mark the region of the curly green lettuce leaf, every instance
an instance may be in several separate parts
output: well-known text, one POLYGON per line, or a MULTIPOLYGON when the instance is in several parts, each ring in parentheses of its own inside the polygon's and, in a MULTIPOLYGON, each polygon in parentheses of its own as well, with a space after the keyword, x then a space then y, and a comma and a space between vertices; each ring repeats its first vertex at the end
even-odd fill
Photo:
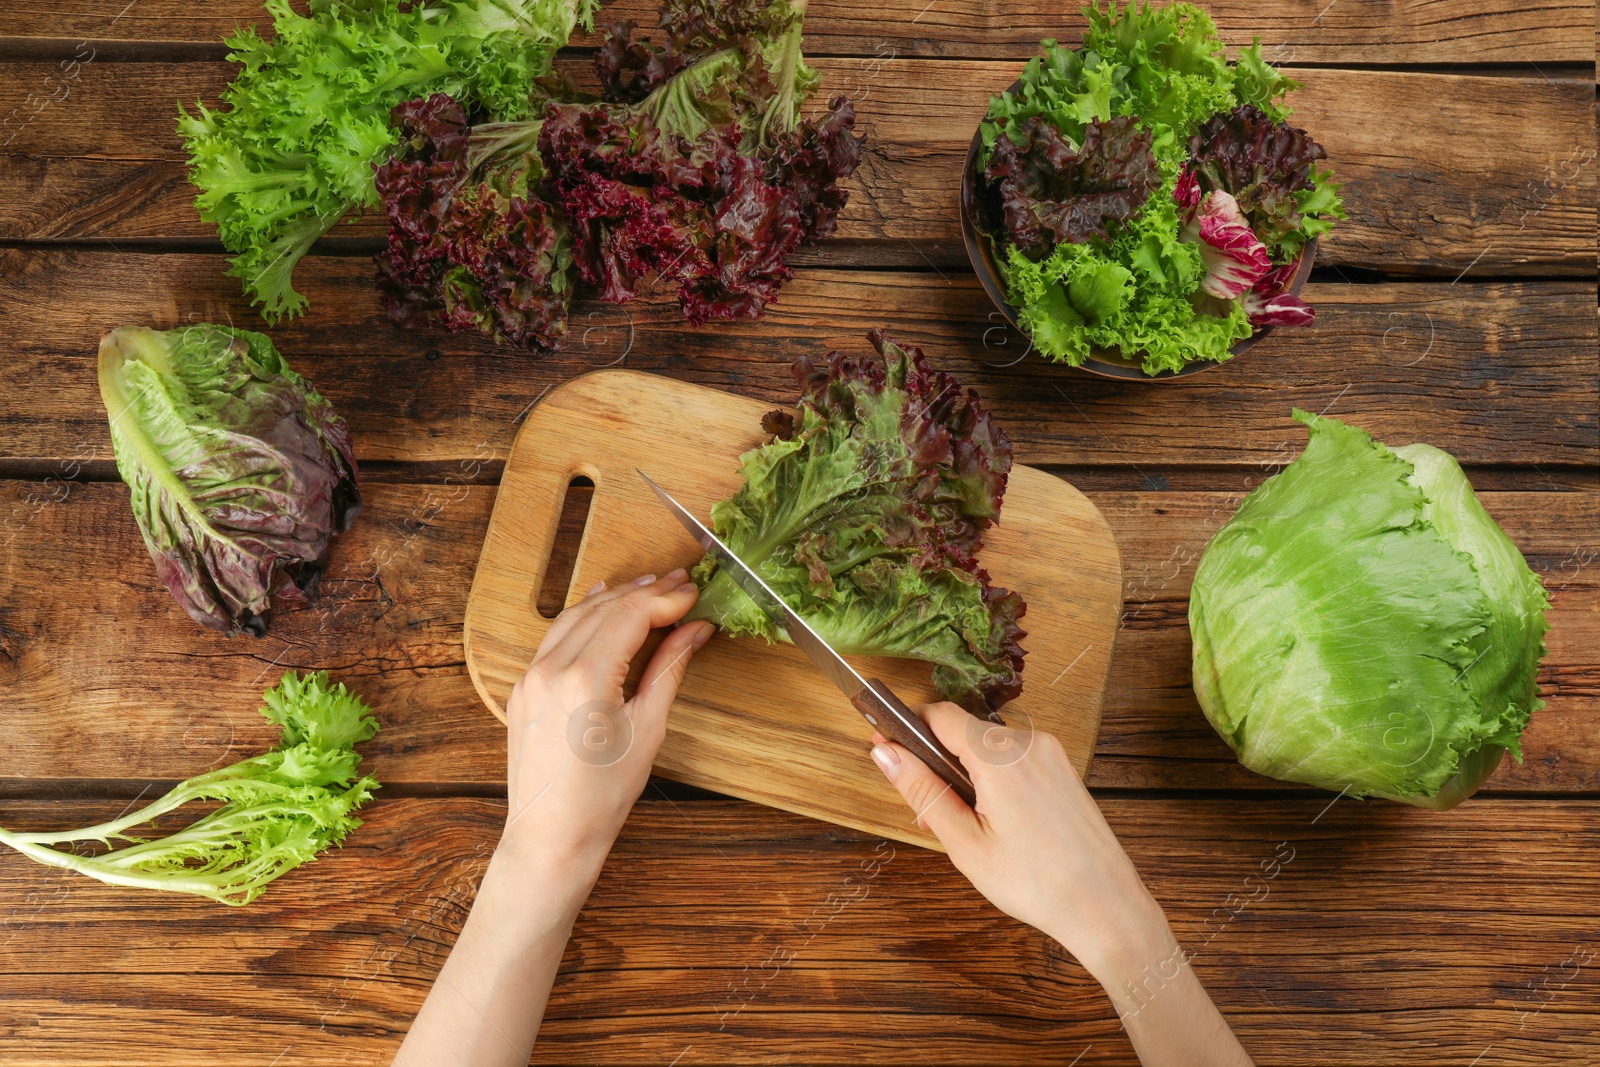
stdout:
POLYGON ((266 695, 262 715, 284 728, 278 744, 269 752, 187 780, 151 804, 113 820, 73 831, 20 833, 0 829, 0 840, 40 863, 65 868, 109 884, 198 895, 239 907, 257 898, 270 882, 341 842, 362 823, 354 814, 380 785, 373 777, 357 777, 360 757, 352 747, 371 738, 379 728, 364 702, 341 684, 330 686, 325 671, 302 677, 291 671, 266 695), (194 801, 221 802, 221 806, 174 833, 154 838, 134 837, 130 832, 194 801), (108 845, 115 841, 131 842, 98 856, 53 847, 92 842, 108 845))
POLYGON ((1182 3, 1163 5, 1131 3, 1119 8, 1113 0, 1102 9, 1098 1, 1084 12, 1089 22, 1082 47, 1123 68, 1124 97, 1115 103, 1117 114, 1136 116, 1153 131, 1161 145, 1178 143, 1209 116, 1232 105, 1235 74, 1225 57, 1224 46, 1208 13, 1198 6, 1182 3))
POLYGON ((1422 444, 1392 451, 1356 427, 1296 410, 1293 416, 1311 429, 1307 449, 1290 466, 1255 490, 1208 546, 1197 572, 1190 603, 1195 688, 1204 713, 1246 766, 1265 775, 1363 796, 1373 794, 1436 807, 1455 802, 1488 774, 1540 705, 1534 677, 1543 648, 1545 592, 1515 547, 1484 511, 1453 458, 1422 444))
POLYGON ((301 312, 307 301, 291 286, 294 267, 314 243, 352 209, 377 205, 372 168, 388 156, 397 141, 389 109, 409 98, 442 91, 499 120, 527 117, 537 81, 550 72, 551 59, 577 25, 590 26, 594 0, 449 0, 403 7, 394 0, 311 0, 302 16, 285 0, 265 0, 274 30, 267 39, 248 26, 226 40, 240 69, 222 96, 222 110, 180 111, 179 125, 202 218, 216 225, 224 246, 234 253, 230 269, 269 322, 301 312))
POLYGON ((1233 92, 1238 104, 1255 106, 1280 123, 1288 117, 1289 109, 1281 102, 1287 94, 1302 87, 1301 83, 1285 75, 1265 60, 1262 54, 1260 41, 1256 38, 1251 46, 1240 51, 1233 68, 1233 92))
MULTIPOLYGON (((917 659, 931 663, 938 692, 977 714, 989 715, 1021 691, 1022 652, 1017 621, 1026 609, 1019 595, 994 587, 976 560, 983 530, 997 519, 1011 461, 1010 444, 971 391, 963 391, 949 376, 926 368, 919 349, 903 348, 875 330, 870 336, 882 359, 856 362, 832 352, 821 366, 802 356, 793 369, 804 390, 794 413, 773 412, 763 423, 774 439, 740 458, 744 483, 734 496, 712 507, 715 532, 826 640, 842 653, 917 659)), ((694 572, 703 592, 689 617, 707 619, 731 634, 788 640, 709 555, 694 572)))

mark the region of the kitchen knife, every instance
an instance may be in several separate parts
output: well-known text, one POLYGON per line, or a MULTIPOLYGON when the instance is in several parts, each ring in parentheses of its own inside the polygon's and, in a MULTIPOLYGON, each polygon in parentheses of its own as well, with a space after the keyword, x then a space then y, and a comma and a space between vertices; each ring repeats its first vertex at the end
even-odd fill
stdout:
POLYGON ((880 680, 863 677, 797 614, 761 578, 704 525, 637 467, 636 471, 701 548, 716 559, 733 580, 849 699, 849 701, 883 736, 909 749, 970 806, 976 806, 975 792, 969 775, 957 758, 939 741, 927 724, 880 680))

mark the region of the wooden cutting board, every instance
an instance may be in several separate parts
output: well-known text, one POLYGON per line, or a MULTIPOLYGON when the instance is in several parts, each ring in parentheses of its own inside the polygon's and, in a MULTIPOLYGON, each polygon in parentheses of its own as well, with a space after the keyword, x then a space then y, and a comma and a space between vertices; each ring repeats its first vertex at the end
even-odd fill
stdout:
MULTIPOLYGON (((508 459, 465 613, 464 640, 467 665, 479 693, 497 717, 551 622, 536 609, 568 485, 579 474, 595 484, 565 603, 573 603, 598 581, 613 583, 698 562, 700 550, 634 472, 639 467, 700 517, 739 486, 738 455, 764 440, 759 418, 774 405, 658 376, 625 370, 601 370, 574 379, 549 392, 531 411, 508 459)), ((937 848, 869 758, 871 729, 843 696, 793 647, 718 635, 695 655, 673 709, 654 771, 665 777, 907 842, 937 848)), ((1096 737, 1121 600, 1120 556, 1104 517, 1081 493, 1055 476, 1018 464, 1011 473, 1000 524, 989 531, 979 558, 997 583, 1026 597, 1024 692, 1001 711, 1009 725, 1046 730, 1058 736, 1079 772, 1085 774, 1096 737)), ((883 679, 913 706, 935 698, 926 663, 862 658, 856 666, 883 679)))

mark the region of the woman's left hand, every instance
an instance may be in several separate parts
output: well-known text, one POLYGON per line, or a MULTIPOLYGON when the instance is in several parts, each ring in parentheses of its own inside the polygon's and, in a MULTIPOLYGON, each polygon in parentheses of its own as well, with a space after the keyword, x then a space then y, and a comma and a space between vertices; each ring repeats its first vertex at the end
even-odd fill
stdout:
POLYGON ((652 629, 678 622, 696 601, 697 588, 681 568, 658 579, 648 574, 616 589, 598 585, 585 599, 565 610, 552 624, 526 674, 514 688, 508 703, 508 814, 500 848, 557 862, 560 867, 598 870, 644 786, 665 732, 667 715, 691 656, 714 633, 711 624, 699 620, 674 630, 662 642, 646 666, 634 697, 624 700, 623 686, 632 660, 652 629))
POLYGON ((394 1062, 395 1067, 427 1067, 444 1062, 472 1067, 514 1067, 527 1064, 571 927, 648 775, 665 732, 667 715, 691 656, 714 632, 710 624, 699 621, 679 628, 665 638, 645 668, 635 696, 625 701, 623 687, 632 661, 652 629, 678 622, 694 602, 698 592, 681 569, 658 579, 649 574, 615 590, 600 585, 554 620, 529 668, 508 699, 508 813, 505 827, 462 932, 394 1062))

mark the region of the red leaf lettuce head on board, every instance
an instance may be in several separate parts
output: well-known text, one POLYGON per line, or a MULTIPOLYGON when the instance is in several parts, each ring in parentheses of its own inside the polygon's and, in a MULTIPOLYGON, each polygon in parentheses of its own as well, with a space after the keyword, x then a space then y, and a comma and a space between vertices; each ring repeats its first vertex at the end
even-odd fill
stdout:
MULTIPOLYGON (((941 695, 986 718, 1021 691, 1023 599, 994 585, 977 561, 983 531, 997 520, 1012 460, 1010 443, 972 391, 927 366, 920 349, 899 346, 877 329, 868 335, 879 357, 855 361, 834 351, 818 362, 802 356, 793 367, 802 392, 794 412, 772 411, 762 422, 773 439, 741 457, 745 485, 711 510, 714 530, 835 648, 847 654, 921 659, 934 665, 933 679, 941 695)), ((729 633, 786 639, 709 556, 694 572, 703 592, 690 617, 708 619, 729 633)))

